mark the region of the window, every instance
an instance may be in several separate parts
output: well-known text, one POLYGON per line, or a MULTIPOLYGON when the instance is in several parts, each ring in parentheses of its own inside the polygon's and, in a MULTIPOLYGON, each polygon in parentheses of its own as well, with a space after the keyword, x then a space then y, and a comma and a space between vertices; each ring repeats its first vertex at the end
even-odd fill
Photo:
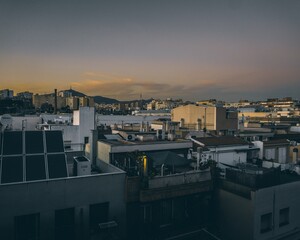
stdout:
POLYGON ((39 240, 40 216, 39 214, 29 214, 31 215, 16 216, 14 220, 14 224, 15 240, 39 240))
POLYGON ((272 213, 267 213, 269 214, 265 214, 261 216, 261 225, 260 232, 263 233, 270 231, 271 231, 272 227, 272 213))
POLYGON ((99 227, 99 224, 102 223, 108 222, 109 216, 109 203, 107 202, 103 203, 102 203, 90 205, 89 211, 90 219, 90 226, 91 232, 96 232, 99 227))
POLYGON ((279 227, 281 227, 289 224, 289 208, 284 208, 280 210, 279 215, 279 227))
POLYGON ((84 137, 84 144, 88 144, 89 142, 89 137, 84 137))
POLYGON ((55 212, 55 239, 58 240, 71 239, 75 239, 75 227, 74 212, 74 208, 69 208, 65 209, 57 210, 55 212))

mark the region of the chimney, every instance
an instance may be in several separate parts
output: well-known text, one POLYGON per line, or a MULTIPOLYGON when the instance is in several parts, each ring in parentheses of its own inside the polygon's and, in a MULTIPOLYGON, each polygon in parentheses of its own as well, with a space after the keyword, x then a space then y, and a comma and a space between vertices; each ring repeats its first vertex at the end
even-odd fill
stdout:
POLYGON ((54 114, 57 114, 57 89, 54 89, 54 114))

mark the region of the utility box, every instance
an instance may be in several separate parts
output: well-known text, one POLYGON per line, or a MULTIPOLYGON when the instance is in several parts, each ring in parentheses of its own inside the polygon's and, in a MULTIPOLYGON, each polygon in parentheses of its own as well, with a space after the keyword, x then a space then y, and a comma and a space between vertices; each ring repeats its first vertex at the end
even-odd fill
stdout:
POLYGON ((74 176, 78 176, 91 175, 91 163, 89 159, 84 156, 76 156, 78 157, 74 157, 74 159, 73 172, 74 176))

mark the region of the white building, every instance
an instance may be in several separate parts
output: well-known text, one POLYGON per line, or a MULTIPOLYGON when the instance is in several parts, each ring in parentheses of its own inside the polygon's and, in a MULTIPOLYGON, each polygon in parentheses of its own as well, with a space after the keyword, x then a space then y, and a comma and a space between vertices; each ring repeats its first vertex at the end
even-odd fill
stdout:
POLYGON ((201 160, 203 161, 212 160, 216 161, 219 167, 224 169, 229 166, 234 166, 240 163, 246 163, 247 161, 251 161, 256 158, 256 154, 258 150, 257 148, 253 148, 250 144, 242 139, 234 137, 228 136, 224 136, 220 137, 212 137, 194 138, 190 138, 194 143, 194 155, 199 153, 200 150, 201 154, 201 160))
POLYGON ((267 161, 281 164, 285 164, 289 163, 289 147, 290 143, 285 139, 277 139, 279 140, 259 141, 253 141, 253 143, 258 149, 259 147, 259 158, 263 160, 267 160, 267 161))
POLYGON ((216 192, 216 197, 217 221, 222 239, 264 240, 277 240, 281 239, 292 240, 300 239, 300 219, 299 217, 300 207, 299 203, 300 199, 300 195, 299 191, 300 185, 299 177, 281 173, 276 169, 266 169, 260 168, 254 169, 252 174, 247 173, 246 167, 239 176, 235 175, 235 179, 231 179, 221 180, 216 192))

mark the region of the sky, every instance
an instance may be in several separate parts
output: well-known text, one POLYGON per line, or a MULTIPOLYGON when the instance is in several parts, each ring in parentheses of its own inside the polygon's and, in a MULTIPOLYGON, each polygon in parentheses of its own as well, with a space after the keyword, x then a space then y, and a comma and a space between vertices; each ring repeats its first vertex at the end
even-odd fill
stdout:
POLYGON ((0 89, 10 88, 17 92, 28 90, 35 93, 45 93, 52 92, 54 88, 61 90, 70 88, 91 95, 99 95, 121 100, 138 99, 142 93, 143 98, 180 98, 193 101, 214 98, 227 101, 236 101, 242 99, 257 100, 272 97, 283 97, 290 96, 300 100, 300 0, 137 0, 0 0, 0 89))

